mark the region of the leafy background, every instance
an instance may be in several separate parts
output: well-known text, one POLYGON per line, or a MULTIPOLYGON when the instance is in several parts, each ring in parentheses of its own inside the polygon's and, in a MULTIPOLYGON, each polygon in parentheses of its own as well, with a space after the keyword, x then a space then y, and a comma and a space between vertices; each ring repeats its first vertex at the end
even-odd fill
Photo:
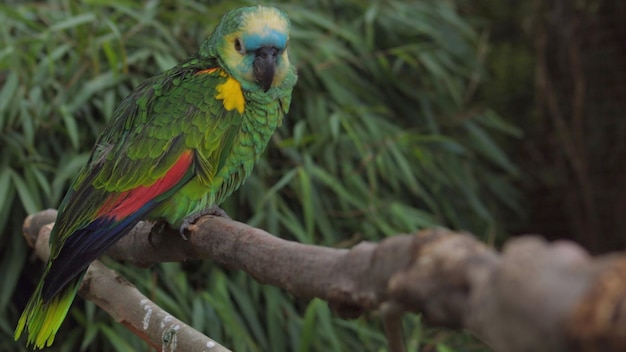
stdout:
MULTIPOLYGON (((538 230, 528 221, 541 219, 541 208, 529 207, 530 200, 520 195, 550 188, 560 177, 559 164, 546 172, 535 172, 534 146, 524 142, 550 139, 554 131, 546 128, 541 106, 533 105, 534 56, 528 22, 539 23, 559 0, 540 6, 505 4, 490 0, 409 1, 338 1, 279 2, 292 18, 291 54, 300 74, 290 112, 249 181, 222 206, 232 217, 293 241, 340 247, 439 225, 469 231, 494 244, 521 230, 538 230)), ((50 207, 55 208, 118 102, 145 78, 170 67, 195 52, 225 11, 251 2, 235 1, 203 1, 55 0, 22 2, 14 0, 0 4, 0 273, 0 349, 22 351, 22 344, 12 343, 13 328, 43 266, 31 256, 19 230, 26 215, 50 207)), ((322 300, 297 300, 277 288, 260 285, 242 273, 226 270, 210 262, 165 263, 146 271, 105 260, 151 298, 174 315, 236 351, 386 350, 380 322, 375 313, 350 322, 335 318, 322 300)), ((77 299, 52 348, 59 351, 114 351, 149 350, 145 344, 90 303, 77 299)), ((428 328, 417 315, 405 318, 405 331, 410 351, 487 351, 486 347, 467 333, 428 328)), ((595 18, 604 1, 580 1, 574 11, 595 18)), ((561 222, 561 230, 573 224, 561 222)))

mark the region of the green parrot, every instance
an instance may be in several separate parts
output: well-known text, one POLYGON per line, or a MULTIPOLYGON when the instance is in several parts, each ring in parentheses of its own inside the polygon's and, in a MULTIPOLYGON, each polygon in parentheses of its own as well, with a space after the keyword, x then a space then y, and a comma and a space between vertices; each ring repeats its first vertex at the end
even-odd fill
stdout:
POLYGON ((219 204, 245 181, 265 148, 269 139, 289 109, 292 91, 297 79, 295 67, 290 63, 287 50, 291 22, 283 11, 272 7, 255 6, 236 9, 225 14, 212 34, 202 45, 198 53, 182 63, 140 84, 115 110, 112 122, 99 138, 86 165, 80 172, 63 200, 50 238, 51 254, 42 277, 19 320, 14 335, 16 340, 27 330, 27 344, 40 349, 51 344, 72 303, 89 264, 129 231, 140 219, 162 219, 182 231, 199 216, 219 204))

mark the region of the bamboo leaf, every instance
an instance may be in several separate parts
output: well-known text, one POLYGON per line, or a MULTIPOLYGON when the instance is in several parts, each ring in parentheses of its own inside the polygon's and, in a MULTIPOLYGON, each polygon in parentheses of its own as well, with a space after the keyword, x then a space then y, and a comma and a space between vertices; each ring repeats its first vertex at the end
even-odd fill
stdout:
POLYGON ((1 170, 0 175, 0 213, 3 213, 5 208, 8 208, 11 200, 8 196, 10 192, 11 182, 13 171, 5 168, 6 169, 1 170))
POLYGON ((60 31, 71 28, 79 26, 85 24, 91 23, 96 20, 96 16, 92 13, 87 12, 87 13, 80 14, 66 19, 56 23, 48 28, 52 32, 60 31))
POLYGON ((119 352, 131 351, 133 350, 132 346, 128 344, 124 338, 123 338, 112 329, 105 325, 100 325, 100 329, 101 331, 115 350, 119 352))
POLYGON ((32 214, 36 212, 41 209, 41 205, 39 203, 39 199, 36 197, 34 195, 21 177, 16 173, 12 173, 13 184, 16 189, 22 204, 27 213, 32 214))
POLYGON ((10 72, 7 76, 0 91, 0 111, 3 112, 0 116, 0 127, 4 125, 6 117, 4 116, 7 110, 9 105, 17 91, 18 87, 19 80, 17 72, 10 72))

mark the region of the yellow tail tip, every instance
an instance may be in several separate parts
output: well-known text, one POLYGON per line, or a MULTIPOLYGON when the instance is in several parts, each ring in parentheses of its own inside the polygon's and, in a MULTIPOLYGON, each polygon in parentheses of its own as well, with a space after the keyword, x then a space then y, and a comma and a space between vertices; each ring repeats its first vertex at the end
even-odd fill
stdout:
POLYGON ((67 314, 77 292, 80 281, 77 283, 71 283, 55 297, 48 302, 44 302, 41 296, 41 291, 39 286, 29 301, 19 320, 14 333, 14 338, 17 341, 25 330, 27 334, 27 340, 26 345, 39 349, 51 346, 59 329, 67 314))

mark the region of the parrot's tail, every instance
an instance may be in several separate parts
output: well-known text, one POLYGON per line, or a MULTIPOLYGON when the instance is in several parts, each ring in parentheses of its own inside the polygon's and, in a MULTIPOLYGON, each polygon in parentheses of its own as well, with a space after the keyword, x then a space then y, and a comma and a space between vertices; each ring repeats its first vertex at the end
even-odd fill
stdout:
POLYGON ((27 346, 34 345, 35 348, 40 349, 50 346, 53 342, 56 334, 65 318, 76 295, 85 271, 72 280, 53 297, 45 303, 42 297, 42 292, 45 276, 39 283, 35 291, 29 301, 20 318, 14 334, 15 340, 18 340, 25 329, 28 333, 27 342, 27 346))

